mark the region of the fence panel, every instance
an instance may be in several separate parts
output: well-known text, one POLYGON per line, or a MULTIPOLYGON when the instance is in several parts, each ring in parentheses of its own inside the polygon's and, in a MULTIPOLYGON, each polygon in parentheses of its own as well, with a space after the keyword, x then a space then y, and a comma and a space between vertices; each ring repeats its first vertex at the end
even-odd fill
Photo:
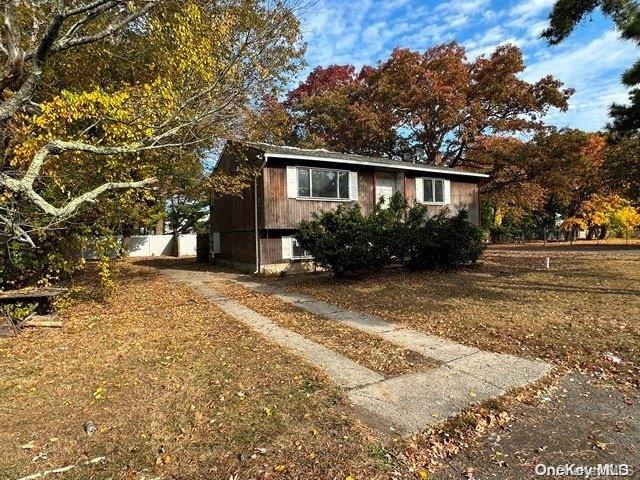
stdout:
MULTIPOLYGON (((196 256, 196 234, 179 235, 177 248, 174 248, 174 235, 135 235, 123 240, 120 236, 118 239, 119 243, 125 247, 127 257, 137 257, 172 256, 176 254, 176 250, 179 257, 196 256)), ((92 238, 89 243, 89 247, 82 252, 85 259, 96 259, 95 249, 91 246, 95 245, 97 238, 92 238)))

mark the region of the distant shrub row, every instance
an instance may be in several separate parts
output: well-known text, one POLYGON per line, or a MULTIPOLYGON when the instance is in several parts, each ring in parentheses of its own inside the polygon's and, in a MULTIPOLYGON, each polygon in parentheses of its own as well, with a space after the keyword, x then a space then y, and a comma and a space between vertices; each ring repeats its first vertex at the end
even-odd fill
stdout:
POLYGON ((468 214, 464 211, 450 218, 442 214, 429 217, 426 205, 418 204, 410 208, 400 194, 392 198, 388 208, 382 208, 379 204, 370 215, 364 215, 358 205, 343 205, 335 211, 316 214, 314 220, 301 222, 297 236, 300 245, 316 260, 317 264, 330 270, 339 277, 352 273, 379 269, 387 265, 402 264, 411 270, 449 268, 476 262, 485 247, 482 230, 468 221, 468 214))

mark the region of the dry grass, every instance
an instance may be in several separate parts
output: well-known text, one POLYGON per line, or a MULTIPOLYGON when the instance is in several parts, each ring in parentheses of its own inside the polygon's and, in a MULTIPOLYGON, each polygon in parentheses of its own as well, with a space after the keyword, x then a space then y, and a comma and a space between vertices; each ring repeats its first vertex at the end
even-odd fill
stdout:
POLYGON ((267 316, 281 325, 348 357, 360 364, 385 376, 390 377, 408 373, 424 371, 438 366, 438 362, 392 344, 378 337, 306 312, 269 295, 253 291, 227 280, 226 282, 210 282, 214 288, 229 297, 247 305, 254 310, 267 316))
POLYGON ((390 270, 364 278, 340 281, 325 275, 291 277, 281 282, 291 290, 309 295, 350 308, 409 325, 421 330, 493 351, 547 359, 564 366, 592 371, 623 386, 640 387, 640 252, 604 253, 587 253, 516 251, 495 249, 487 252, 478 268, 454 272, 432 272, 410 273, 403 270, 390 270), (551 270, 542 269, 544 256, 551 256, 551 270), (621 358, 621 364, 611 360, 610 354, 621 358))
POLYGON ((63 311, 67 324, 63 330, 39 330, 0 342, 0 478, 13 478, 105 455, 105 463, 79 467, 66 474, 65 478, 178 478, 182 479, 277 478, 389 478, 389 468, 401 468, 375 459, 376 439, 354 418, 340 390, 332 386, 322 374, 238 324, 186 287, 170 283, 153 269, 124 264, 120 284, 111 303, 84 301, 63 311), (82 431, 85 421, 92 420, 99 430, 90 437, 82 431), (43 451, 47 459, 31 460, 43 451), (32 441, 32 449, 20 448, 32 441))

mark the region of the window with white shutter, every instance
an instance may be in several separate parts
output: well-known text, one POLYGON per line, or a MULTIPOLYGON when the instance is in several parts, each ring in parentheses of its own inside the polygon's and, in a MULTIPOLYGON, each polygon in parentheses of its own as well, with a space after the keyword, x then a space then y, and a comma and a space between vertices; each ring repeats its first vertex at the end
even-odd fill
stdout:
POLYGON ((312 259, 311 255, 305 250, 302 247, 296 238, 292 236, 283 236, 281 242, 282 240, 282 256, 283 260, 289 260, 312 259))
POLYGON ((342 201, 357 200, 358 191, 357 188, 357 173, 344 170, 295 166, 287 167, 287 189, 289 198, 317 200, 342 201))
POLYGON ((293 255, 292 248, 292 237, 290 236, 284 236, 281 238, 282 248, 282 259, 284 260, 288 260, 292 259, 293 255))
POLYGON ((288 198, 297 198, 298 194, 298 185, 297 168, 294 166, 287 166, 286 169, 287 193, 288 198))
POLYGON ((349 172, 349 192, 350 200, 354 201, 358 201, 359 196, 358 181, 358 172, 349 172))
POLYGON ((220 233, 215 232, 217 233, 213 233, 212 238, 213 236, 213 253, 215 254, 219 254, 220 252, 220 233))
POLYGON ((446 205, 450 204, 450 181, 445 179, 424 177, 426 178, 416 178, 416 200, 421 203, 436 205, 446 205))

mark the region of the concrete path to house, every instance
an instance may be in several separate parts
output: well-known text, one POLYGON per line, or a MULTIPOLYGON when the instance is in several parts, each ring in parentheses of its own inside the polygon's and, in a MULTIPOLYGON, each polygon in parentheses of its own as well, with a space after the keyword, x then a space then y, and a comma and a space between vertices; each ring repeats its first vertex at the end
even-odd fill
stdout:
POLYGON ((514 388, 525 386, 547 375, 552 369, 551 365, 540 361, 484 351, 388 322, 382 319, 352 311, 302 295, 288 293, 274 286, 253 281, 251 277, 210 272, 168 269, 164 272, 173 280, 188 284, 230 315, 279 345, 292 351, 310 363, 324 370, 331 380, 346 390, 349 399, 368 423, 372 426, 386 432, 392 431, 404 435, 438 424, 468 408, 483 401, 497 397, 514 388), (308 312, 378 336, 387 341, 441 362, 440 366, 426 372, 409 374, 386 378, 346 357, 279 325, 270 319, 219 293, 211 281, 232 280, 250 289, 268 294, 308 312))

